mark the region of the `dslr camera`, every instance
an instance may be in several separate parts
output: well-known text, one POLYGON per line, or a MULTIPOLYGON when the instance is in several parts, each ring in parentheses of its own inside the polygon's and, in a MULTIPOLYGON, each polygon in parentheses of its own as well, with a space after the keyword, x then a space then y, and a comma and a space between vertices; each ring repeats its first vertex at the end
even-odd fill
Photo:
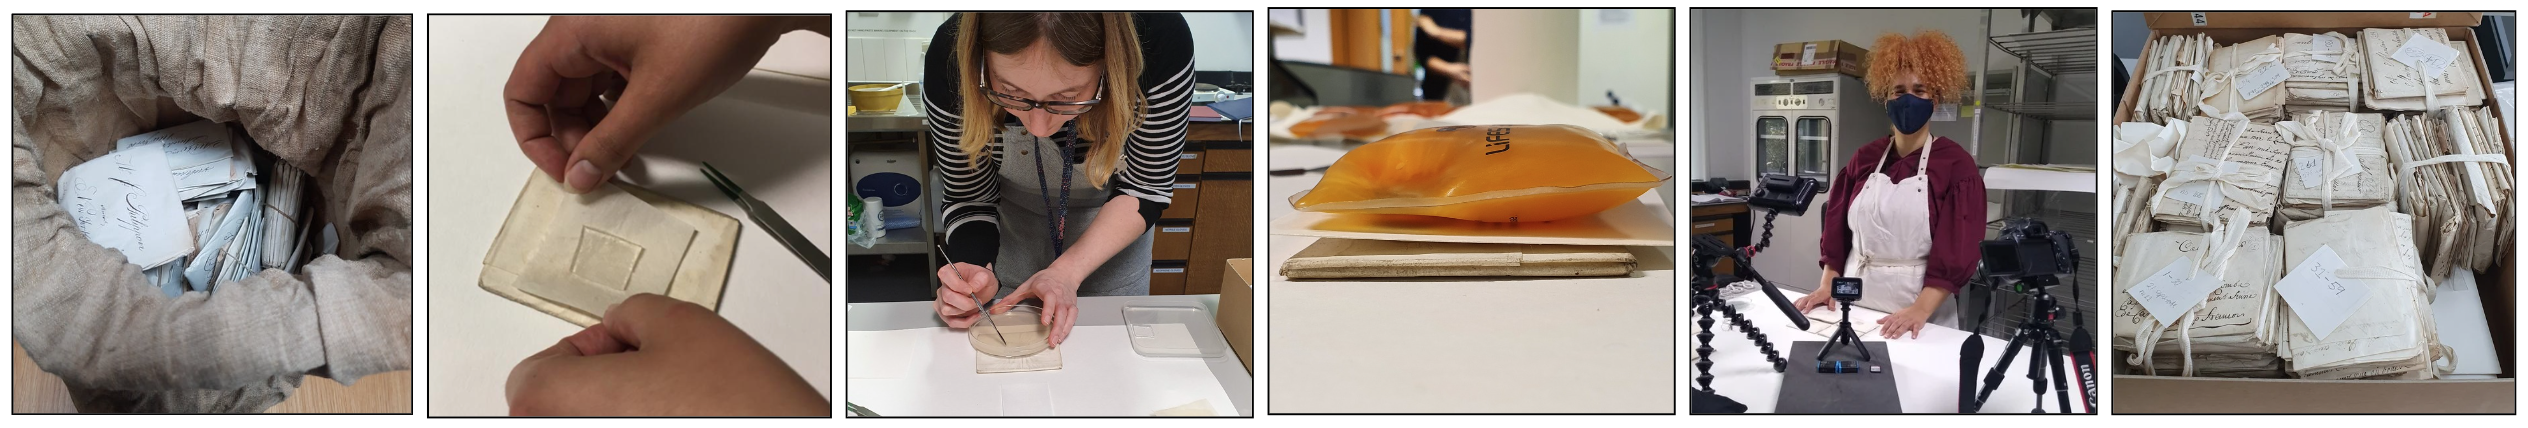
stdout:
POLYGON ((1980 249, 1982 262, 1989 276, 2016 281, 2021 286, 2047 287, 2060 284, 2059 275, 2072 274, 2077 267, 2078 253, 2072 238, 2067 232, 2052 230, 2042 221, 2025 217, 2008 219, 1996 239, 1982 241, 1980 249))

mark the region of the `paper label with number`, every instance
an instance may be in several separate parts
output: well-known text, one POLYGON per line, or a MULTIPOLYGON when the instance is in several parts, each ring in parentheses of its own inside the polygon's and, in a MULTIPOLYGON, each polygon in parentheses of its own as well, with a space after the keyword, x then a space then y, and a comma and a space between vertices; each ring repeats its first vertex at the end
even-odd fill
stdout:
POLYGON ((2336 271, 2346 264, 2331 247, 2322 246, 2277 283, 2274 288, 2286 301, 2294 315, 2298 316, 2318 338, 2323 339, 2359 308, 2371 291, 2364 284, 2338 277, 2336 271))
POLYGON ((2444 43, 2432 40, 2420 34, 2415 34, 2392 54, 2390 58, 2422 71, 2427 75, 2437 75, 2457 59, 2458 52, 2444 43))
POLYGON ((2233 83, 2241 99, 2251 99, 2288 79, 2290 75, 2289 70, 2279 62, 2269 62, 2247 74, 2241 76, 2233 83))
POLYGON ((2324 180, 2326 158, 2322 155, 2313 153, 2294 154, 2292 164, 2295 169, 2295 174, 2298 178, 2298 183, 2302 188, 2319 189, 2324 180))
POLYGON ((2173 189, 2167 193, 2169 198, 2175 200, 2197 205, 2202 205, 2206 203, 2208 194, 2211 190, 2211 182, 2191 182, 2173 189))
POLYGON ((2190 257, 2181 257, 2126 291, 2152 315, 2163 324, 2173 324, 2180 319, 2187 310, 2204 301, 2220 284, 2218 273, 2197 271, 2190 257))

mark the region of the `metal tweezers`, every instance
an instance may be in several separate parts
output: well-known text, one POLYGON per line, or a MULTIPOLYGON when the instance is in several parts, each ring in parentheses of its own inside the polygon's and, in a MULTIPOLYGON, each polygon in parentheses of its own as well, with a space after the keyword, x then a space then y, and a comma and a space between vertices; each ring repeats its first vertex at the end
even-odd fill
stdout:
POLYGON ((750 220, 762 228, 796 256, 808 265, 828 283, 832 282, 830 274, 831 262, 830 256, 823 252, 769 206, 748 194, 710 164, 704 163, 702 172, 716 187, 745 211, 750 220))
MULTIPOLYGON (((1004 345, 1007 345, 1006 337, 993 319, 988 309, 992 302, 988 301, 979 297, 979 293, 968 293, 969 298, 976 302, 978 310, 983 311, 982 317, 991 328, 999 342, 1004 345)), ((948 262, 948 255, 942 246, 934 243, 934 248, 938 251, 943 261, 949 263, 952 267, 954 262, 948 262)))

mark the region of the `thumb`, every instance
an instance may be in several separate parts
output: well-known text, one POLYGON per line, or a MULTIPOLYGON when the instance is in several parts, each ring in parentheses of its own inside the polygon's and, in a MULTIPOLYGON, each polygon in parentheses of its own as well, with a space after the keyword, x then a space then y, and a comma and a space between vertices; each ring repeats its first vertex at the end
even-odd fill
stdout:
POLYGON ((1008 296, 1000 300, 989 312, 992 313, 1004 313, 1026 299, 1038 295, 1035 286, 1032 282, 1020 286, 1008 296))
POLYGON ((566 166, 564 182, 571 191, 581 193, 588 192, 611 177, 628 163, 641 147, 656 131, 691 107, 678 92, 683 91, 654 82, 656 76, 626 79, 635 82, 626 86, 622 96, 600 122, 574 147, 566 166))

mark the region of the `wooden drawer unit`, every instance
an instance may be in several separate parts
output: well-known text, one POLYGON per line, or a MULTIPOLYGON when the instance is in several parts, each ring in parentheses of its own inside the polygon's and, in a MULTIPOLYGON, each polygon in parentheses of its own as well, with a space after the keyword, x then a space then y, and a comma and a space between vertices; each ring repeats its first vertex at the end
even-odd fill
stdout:
POLYGON ((1201 175, 1178 175, 1174 185, 1174 190, 1170 205, 1162 213, 1161 219, 1195 219, 1200 199, 1201 181, 1201 175))
POLYGON ((1253 172, 1206 172, 1201 196, 1204 208, 1197 217, 1187 288, 1189 294, 1209 294, 1219 292, 1226 260, 1236 258, 1252 258, 1254 238, 1253 172))
POLYGON ((1151 262, 1150 285, 1150 295, 1178 295, 1189 294, 1187 288, 1187 262, 1183 260, 1159 260, 1151 262))
POLYGON ((1185 260, 1190 256, 1195 234, 1193 220, 1163 220, 1155 227, 1151 255, 1153 260, 1185 260))
POLYGON ((1204 171, 1209 172, 1251 172, 1253 168, 1253 156, 1251 144, 1241 142, 1237 143, 1212 143, 1213 148, 1205 150, 1204 171))
POLYGON ((1691 223, 1691 234, 1701 235, 1702 234, 1725 234, 1734 231, 1736 226, 1734 219, 1725 219, 1705 220, 1696 220, 1691 223))
POLYGON ((1188 147, 1179 156, 1179 166, 1178 175, 1192 175, 1202 173, 1206 167, 1205 160, 1205 152, 1197 148, 1198 144, 1188 142, 1188 147))

